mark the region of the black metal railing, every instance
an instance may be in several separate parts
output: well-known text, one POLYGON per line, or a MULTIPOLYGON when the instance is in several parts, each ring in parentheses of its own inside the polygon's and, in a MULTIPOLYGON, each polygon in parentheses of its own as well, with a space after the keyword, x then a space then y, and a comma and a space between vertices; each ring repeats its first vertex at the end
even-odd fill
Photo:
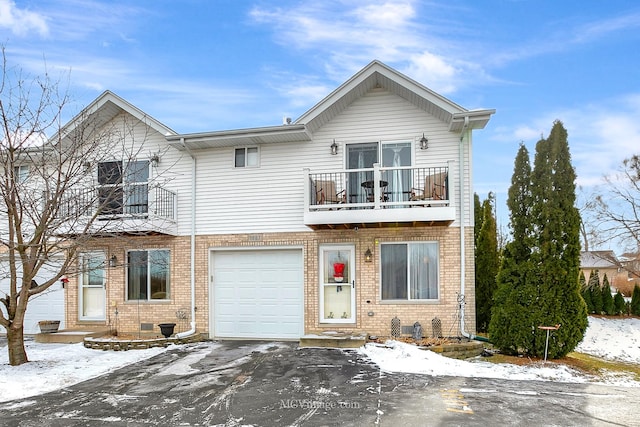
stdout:
POLYGON ((97 214, 99 218, 104 219, 134 217, 152 217, 175 220, 176 216, 176 193, 159 186, 151 186, 145 183, 106 185, 95 188, 81 188, 67 191, 63 200, 59 203, 58 216, 64 218, 90 216, 97 214))
POLYGON ((338 209, 342 208, 357 209, 370 209, 374 207, 387 208, 391 207, 438 206, 448 206, 450 198, 449 177, 449 166, 433 167, 379 167, 375 164, 373 168, 354 169, 326 172, 308 172, 308 210, 315 210, 338 209))

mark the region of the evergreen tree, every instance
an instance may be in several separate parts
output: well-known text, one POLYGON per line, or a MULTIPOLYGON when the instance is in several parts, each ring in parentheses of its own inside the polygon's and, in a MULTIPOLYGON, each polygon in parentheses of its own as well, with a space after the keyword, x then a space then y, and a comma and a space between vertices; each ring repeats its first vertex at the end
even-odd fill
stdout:
POLYGON ((566 131, 561 122, 555 121, 548 139, 541 139, 537 144, 533 170, 530 174, 530 181, 525 185, 520 181, 522 169, 516 169, 509 192, 509 198, 514 241, 507 246, 515 243, 505 254, 498 280, 499 285, 490 326, 491 338, 500 349, 509 353, 522 351, 527 354, 540 357, 544 355, 546 335, 538 326, 562 325, 552 334, 547 355, 551 358, 562 357, 575 348, 582 339, 587 326, 587 314, 586 305, 580 293, 579 281, 580 243, 579 238, 580 216, 575 204, 575 172, 571 163, 566 131))
POLYGON ((593 308, 593 313, 598 314, 602 314, 603 310, 603 302, 602 291, 600 283, 599 274, 599 270, 591 271, 591 274, 588 285, 591 293, 591 297, 593 308))
POLYGON ((496 287, 496 277, 499 267, 499 263, 497 243, 497 233, 496 222, 493 209, 494 197, 490 192, 488 198, 483 202, 482 209, 484 216, 482 223, 482 227, 478 236, 475 258, 476 258, 476 268, 475 272, 476 284, 476 323, 478 331, 484 332, 488 331, 489 324, 491 317, 491 310, 493 303, 493 297, 496 287))
POLYGON ((499 272, 497 278, 497 289, 494 295, 494 302, 489 329, 491 341, 506 354, 516 354, 521 351, 529 352, 531 345, 533 331, 530 324, 527 320, 532 309, 537 302, 533 293, 535 276, 531 273, 533 269, 530 259, 531 255, 531 224, 530 220, 531 206, 531 192, 530 188, 531 172, 528 149, 521 143, 514 164, 514 169, 508 194, 507 204, 510 212, 510 223, 513 238, 505 247, 499 272))
POLYGON ((479 197, 477 193, 474 193, 474 248, 477 248, 478 238, 482 225, 484 215, 481 202, 479 197))
POLYGON ((630 305, 630 314, 640 316, 640 286, 637 284, 635 284, 630 305))
POLYGON ((626 306, 624 298, 620 291, 617 291, 617 292, 614 298, 614 314, 617 315, 622 315, 624 314, 626 310, 626 306))
POLYGON ((581 270, 579 280, 580 285, 581 293, 586 305, 588 313, 593 313, 593 305, 591 297, 591 291, 586 282, 586 280, 583 272, 581 270))
POLYGON ((608 315, 614 315, 614 303, 612 295, 610 285, 606 273, 603 278, 602 293, 603 308, 603 312, 608 315))

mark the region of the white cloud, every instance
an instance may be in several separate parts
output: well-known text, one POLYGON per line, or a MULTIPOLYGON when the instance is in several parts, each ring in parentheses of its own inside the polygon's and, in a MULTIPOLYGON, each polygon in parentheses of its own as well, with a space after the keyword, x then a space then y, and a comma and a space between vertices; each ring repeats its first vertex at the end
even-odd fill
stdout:
POLYGON ((575 107, 552 110, 525 123, 512 126, 496 128, 492 137, 494 141, 514 143, 522 141, 526 144, 531 155, 535 155, 535 143, 542 137, 547 137, 555 119, 560 119, 567 130, 572 160, 577 173, 578 184, 589 188, 602 183, 603 176, 615 173, 624 159, 640 152, 640 123, 637 119, 640 115, 640 94, 630 94, 622 97, 614 98, 575 107))
POLYGON ((406 71, 409 74, 418 81, 423 82, 437 92, 447 94, 455 91, 457 87, 455 83, 457 81, 457 77, 461 74, 461 70, 455 67, 444 58, 428 52, 424 52, 411 58, 411 62, 406 71))
POLYGON ((34 31, 38 33, 42 36, 47 36, 49 33, 49 27, 46 18, 42 15, 25 9, 21 9, 17 7, 14 1, 8 0, 0 0, 0 28, 8 28, 14 34, 18 36, 28 36, 34 31))
POLYGON ((275 39, 281 44, 306 52, 313 52, 314 60, 319 61, 326 73, 340 83, 374 58, 390 64, 434 90, 445 94, 456 91, 460 86, 472 80, 489 79, 488 74, 480 64, 453 59, 459 50, 455 41, 451 41, 451 23, 437 24, 438 20, 434 9, 429 22, 419 21, 417 7, 437 7, 413 1, 391 0, 387 1, 341 2, 324 2, 312 5, 304 4, 287 8, 256 7, 249 13, 255 22, 272 27, 275 39), (446 34, 447 40, 440 38, 439 34, 446 34))

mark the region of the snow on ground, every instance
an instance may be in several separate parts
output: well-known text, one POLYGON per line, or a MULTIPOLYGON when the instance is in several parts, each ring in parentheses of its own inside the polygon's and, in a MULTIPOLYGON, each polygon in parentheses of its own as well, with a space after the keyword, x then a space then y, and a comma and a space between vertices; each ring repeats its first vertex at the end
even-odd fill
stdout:
POLYGON ((606 359, 636 363, 640 364, 640 319, 636 318, 616 319, 609 319, 593 317, 589 317, 589 325, 583 340, 576 349, 576 351, 589 354, 606 359))
MULTIPOLYGON (((640 382, 634 381, 632 375, 609 374, 601 378, 588 377, 566 366, 551 361, 527 366, 521 366, 510 364, 497 364, 479 360, 464 361, 447 358, 433 352, 421 350, 413 345, 395 341, 389 341, 384 344, 370 343, 358 350, 377 364, 383 371, 394 372, 418 373, 441 376, 456 376, 511 379, 516 380, 540 380, 581 383, 588 382, 599 382, 603 384, 640 387, 640 382)), ((577 347, 576 351, 608 359, 640 364, 640 319, 608 319, 589 317, 589 325, 582 343, 577 347)))
POLYGON ((13 367, 8 364, 8 356, 6 339, 0 347, 0 402, 38 395, 69 386, 101 375, 159 354, 167 350, 166 348, 156 348, 140 350, 122 351, 100 351, 85 348, 82 343, 74 344, 42 344, 31 341, 25 341, 26 352, 30 362, 22 365, 13 367))
MULTIPOLYGON (((120 352, 87 349, 81 344, 41 344, 27 340, 26 347, 30 363, 15 367, 9 366, 5 339, 0 349, 0 402, 33 396, 66 387, 90 379, 162 353, 167 348, 158 348, 120 352)), ((585 376, 565 366, 551 362, 528 366, 519 366, 508 364, 495 364, 479 360, 463 361, 447 358, 402 342, 390 341, 383 345, 370 343, 358 350, 380 366, 385 371, 475 377, 500 378, 518 380, 543 380, 567 382, 599 382, 607 384, 640 387, 640 383, 621 375, 597 379, 585 376)), ((583 342, 575 350, 604 358, 640 364, 640 319, 606 319, 589 317, 589 326, 583 342)), ((205 357, 203 353, 196 351, 182 360, 179 371, 183 374, 191 372, 190 365, 205 357)), ((274 345, 265 343, 265 350, 274 345)))

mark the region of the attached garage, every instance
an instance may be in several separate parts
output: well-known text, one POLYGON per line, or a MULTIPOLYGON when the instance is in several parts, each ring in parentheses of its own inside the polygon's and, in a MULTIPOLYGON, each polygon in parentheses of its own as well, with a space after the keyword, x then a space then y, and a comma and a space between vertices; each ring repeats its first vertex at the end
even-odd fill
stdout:
POLYGON ((298 339, 303 334, 304 292, 302 249, 266 249, 262 250, 213 251, 211 255, 210 314, 210 330, 215 338, 285 339, 298 339))
MULTIPOLYGON (((29 299, 24 324, 24 334, 35 334, 40 332, 38 322, 42 320, 61 320, 60 329, 64 328, 65 311, 64 290, 60 282, 55 283, 46 291, 29 299)), ((44 265, 34 280, 40 284, 52 277, 61 267, 63 261, 51 261, 51 265, 44 265)), ((9 265, 7 261, 2 260, 0 263, 0 295, 4 296, 8 292, 10 287, 9 270, 9 265)), ((4 327, 0 327, 0 332, 5 333, 4 327)), ((2 305, 2 309, 6 316, 6 311, 2 305)))

